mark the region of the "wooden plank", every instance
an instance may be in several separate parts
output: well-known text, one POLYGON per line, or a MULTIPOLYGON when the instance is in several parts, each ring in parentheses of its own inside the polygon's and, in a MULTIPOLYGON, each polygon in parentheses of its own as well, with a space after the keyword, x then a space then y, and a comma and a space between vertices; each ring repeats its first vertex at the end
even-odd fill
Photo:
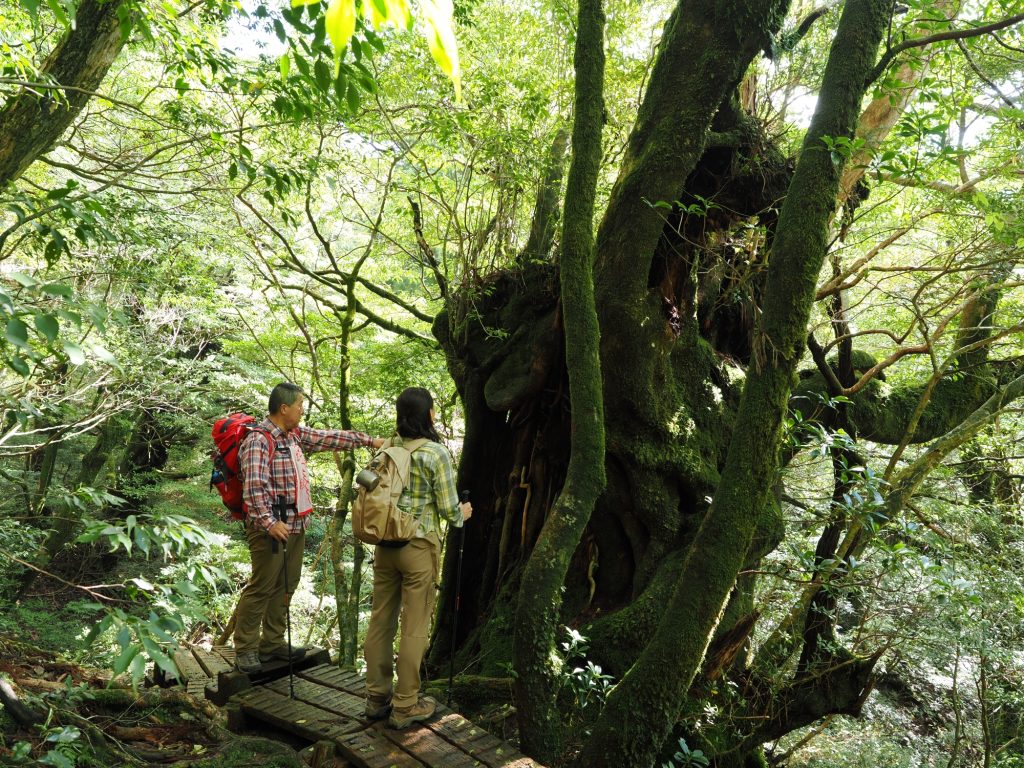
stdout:
POLYGON ((502 742, 498 745, 474 756, 481 764, 494 768, 543 768, 540 765, 516 750, 509 744, 502 742))
POLYGON ((458 746, 445 739, 427 727, 414 726, 404 730, 385 728, 380 731, 386 738, 430 768, 470 768, 484 765, 472 756, 467 754, 458 746))
MULTIPOLYGON (((340 720, 339 724, 353 730, 364 727, 370 722, 365 716, 365 705, 364 700, 346 692, 324 686, 314 682, 295 677, 294 684, 295 699, 313 705, 330 713, 340 720)), ((286 677, 261 686, 289 698, 291 687, 286 677)))
POLYGON ((439 705, 437 715, 422 725, 454 744, 464 752, 490 768, 510 768, 508 766, 541 768, 541 766, 523 755, 510 745, 477 726, 463 716, 439 705))
POLYGON ((233 646, 227 645, 216 645, 212 647, 212 651, 223 659, 230 667, 234 668, 236 661, 236 652, 233 646))
POLYGON ((180 673, 179 677, 179 681, 184 684, 191 680, 210 677, 199 664, 195 659, 189 649, 181 648, 173 653, 173 660, 180 673))
POLYGON ((186 692, 190 695, 203 700, 206 696, 206 686, 212 682, 212 678, 198 678, 187 681, 186 692))
POLYGON ((246 716, 267 722, 311 741, 329 739, 336 742, 351 731, 339 725, 335 715, 301 701, 293 700, 262 687, 258 687, 237 695, 236 700, 246 716))
POLYGON ((198 663, 209 677, 216 678, 219 672, 229 672, 233 670, 233 665, 228 663, 218 654, 200 647, 193 647, 192 651, 198 663))
POLYGON ((379 730, 372 728, 355 732, 335 740, 343 757, 358 768, 423 768, 423 763, 396 746, 383 736, 379 730))
POLYGON ((307 679, 334 688, 345 691, 360 697, 365 696, 365 681, 363 677, 354 671, 341 669, 331 664, 324 664, 296 673, 307 679))

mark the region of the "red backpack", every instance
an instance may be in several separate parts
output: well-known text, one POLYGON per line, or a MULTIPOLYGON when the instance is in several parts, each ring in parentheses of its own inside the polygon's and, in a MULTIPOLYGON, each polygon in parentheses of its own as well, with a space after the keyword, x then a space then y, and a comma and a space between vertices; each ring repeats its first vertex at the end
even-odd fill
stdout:
POLYGON ((264 435, 268 442, 271 461, 274 453, 274 441, 269 433, 259 426, 257 419, 244 413, 235 413, 214 421, 211 433, 216 447, 211 453, 213 465, 209 487, 217 489, 225 506, 230 511, 232 519, 241 520, 245 518, 245 505, 243 499, 243 487, 239 464, 239 448, 246 436, 252 432, 258 432, 264 435))

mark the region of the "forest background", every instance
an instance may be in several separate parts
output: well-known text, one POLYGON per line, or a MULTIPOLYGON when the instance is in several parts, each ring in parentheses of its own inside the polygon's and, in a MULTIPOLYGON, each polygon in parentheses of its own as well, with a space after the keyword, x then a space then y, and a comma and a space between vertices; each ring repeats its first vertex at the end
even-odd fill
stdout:
MULTIPOLYGON (((227 411, 262 413, 272 383, 292 379, 311 395, 307 423, 389 433, 394 396, 409 383, 430 387, 477 513, 467 532, 461 615, 454 627, 455 547, 448 547, 429 666, 438 677, 454 656, 463 704, 548 765, 1024 766, 1021 395, 1024 94, 1022 8, 1012 0, 826 3, 503 0, 297 4, 5 0, 0 6, 0 345, 3 412, 0 421, 0 644, 8 665, 30 645, 137 682, 167 661, 172 643, 213 639, 227 621, 247 566, 245 549, 208 487, 209 424, 227 411)), ((367 456, 327 455, 312 463, 317 512, 295 624, 301 639, 329 644, 342 665, 358 665, 367 612, 367 553, 345 525, 353 468, 367 456)), ((27 699, 51 714, 40 728, 0 743, 6 759, 57 765, 105 764, 73 712, 83 693, 71 685, 27 699)))

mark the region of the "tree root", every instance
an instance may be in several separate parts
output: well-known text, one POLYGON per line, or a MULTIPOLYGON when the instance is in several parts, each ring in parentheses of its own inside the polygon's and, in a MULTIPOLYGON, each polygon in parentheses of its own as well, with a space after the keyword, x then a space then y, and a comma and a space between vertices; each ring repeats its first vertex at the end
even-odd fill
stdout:
POLYGON ((0 702, 16 722, 25 727, 29 728, 44 721, 45 714, 28 706, 21 701, 8 679, 4 676, 0 676, 0 702))

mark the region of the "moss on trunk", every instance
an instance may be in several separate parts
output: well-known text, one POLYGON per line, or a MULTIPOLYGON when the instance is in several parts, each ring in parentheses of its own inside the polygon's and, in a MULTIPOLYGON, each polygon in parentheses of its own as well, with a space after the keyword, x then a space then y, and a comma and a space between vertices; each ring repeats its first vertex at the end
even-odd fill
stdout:
POLYGON ((568 176, 560 263, 561 299, 571 411, 571 451, 565 484, 550 512, 524 570, 516 608, 512 651, 516 673, 515 691, 521 743, 524 751, 547 763, 556 758, 561 750, 562 724, 556 703, 561 671, 554 662, 561 601, 561 590, 573 555, 605 483, 604 468, 605 445, 599 352, 599 333, 592 274, 593 246, 592 222, 601 154, 601 131, 603 122, 604 36, 604 13, 601 0, 579 0, 575 64, 576 74, 572 158, 568 176))
POLYGON ((821 139, 852 135, 865 87, 890 9, 882 0, 852 0, 846 4, 829 57, 816 110, 778 223, 765 292, 762 318, 732 440, 715 498, 683 565, 680 580, 659 627, 636 664, 612 692, 591 739, 576 760, 579 766, 651 765, 670 730, 711 639, 765 510, 771 509, 769 499, 777 471, 782 423, 803 345, 818 274, 826 252, 828 226, 838 187, 838 168, 821 139))

